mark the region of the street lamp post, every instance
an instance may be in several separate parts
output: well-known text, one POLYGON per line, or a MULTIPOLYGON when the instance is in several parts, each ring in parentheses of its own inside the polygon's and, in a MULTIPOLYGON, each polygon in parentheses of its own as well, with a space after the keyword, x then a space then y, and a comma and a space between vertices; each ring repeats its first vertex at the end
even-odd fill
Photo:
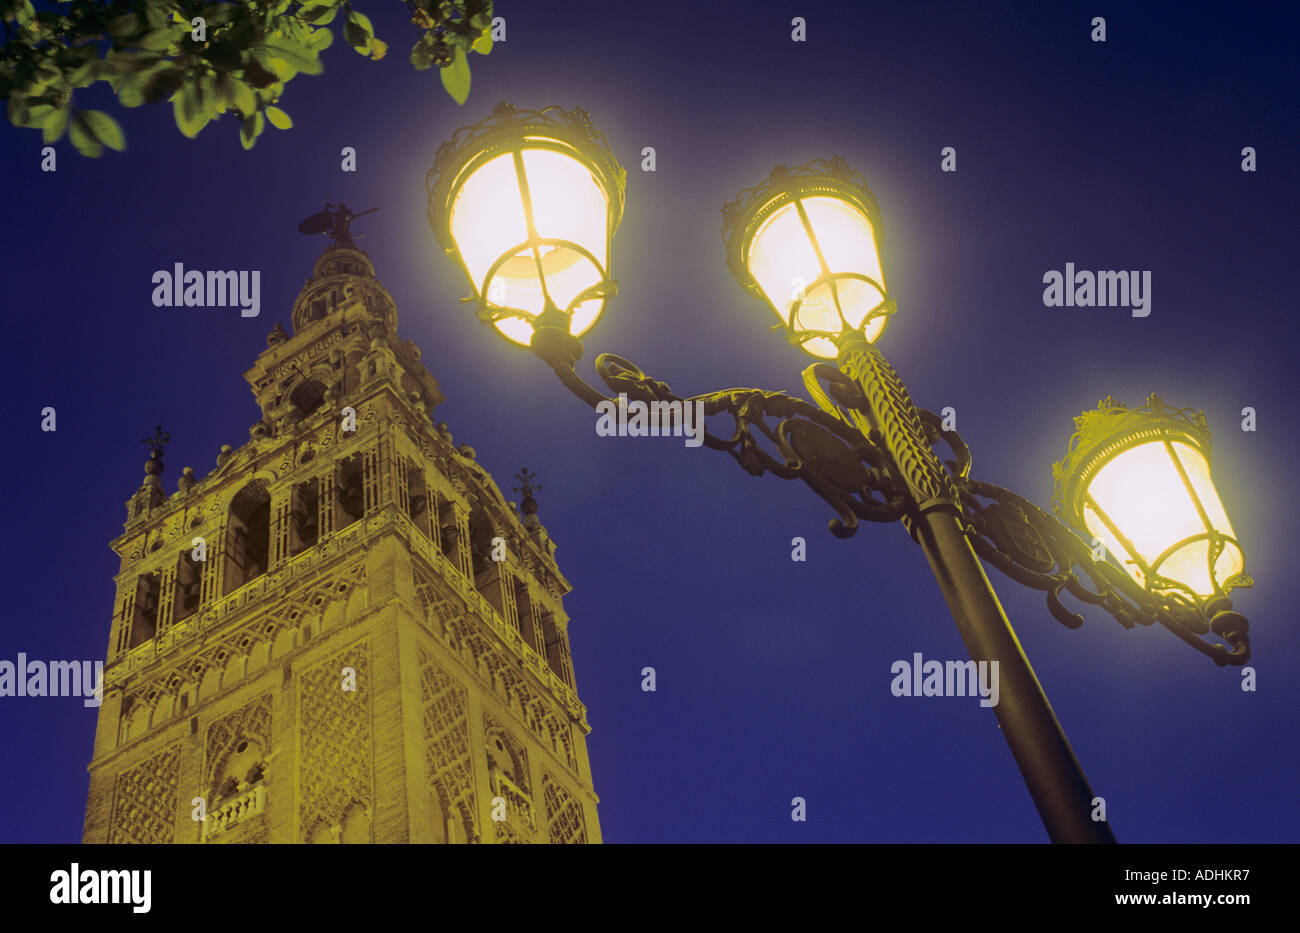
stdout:
MULTIPOLYGON (((706 415, 729 413, 735 423, 729 437, 705 432, 705 445, 730 452, 749 473, 801 479, 837 511, 829 529, 840 538, 855 534, 859 520, 901 522, 925 554, 972 659, 998 663, 1001 693, 994 711, 1052 842, 1114 843, 1108 822, 1092 819, 1094 795, 985 572, 981 557, 1022 584, 1046 591, 1051 614, 1071 628, 1083 622, 1060 601, 1063 592, 1106 609, 1125 627, 1160 622, 1220 665, 1245 663, 1249 656, 1248 622, 1228 600, 1229 589, 1250 585, 1240 547, 1209 475, 1209 435, 1202 415, 1170 408, 1154 396, 1133 411, 1107 398, 1097 411, 1080 415, 1067 458, 1055 466, 1057 513, 1094 537, 1091 545, 1056 518, 1009 490, 970 478, 970 449, 936 415, 916 408, 897 373, 875 345, 897 307, 885 287, 878 206, 861 178, 838 157, 791 169, 783 168, 723 207, 728 266, 742 287, 763 299, 791 343, 822 360, 803 371, 814 405, 779 392, 737 388, 683 399, 621 357, 603 353, 594 365, 611 392, 644 402, 702 402, 706 415), (933 448, 944 442, 957 458, 944 464, 933 448), (1094 558, 1099 544, 1124 564, 1094 558), (1199 637, 1212 632, 1229 643, 1208 643, 1199 637)), ((502 103, 480 124, 464 128, 440 148, 428 177, 429 220, 443 248, 460 261, 472 285, 480 319, 545 361, 574 393, 593 407, 610 400, 576 373, 582 334, 592 327, 617 289, 610 272, 610 245, 623 210, 625 173, 584 111, 524 111, 502 103)))

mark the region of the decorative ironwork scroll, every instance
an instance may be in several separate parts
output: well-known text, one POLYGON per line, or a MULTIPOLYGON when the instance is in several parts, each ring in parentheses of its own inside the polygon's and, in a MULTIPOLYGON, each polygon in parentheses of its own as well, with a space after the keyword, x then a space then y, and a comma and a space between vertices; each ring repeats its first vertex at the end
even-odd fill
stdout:
MULTIPOLYGON (((892 522, 912 514, 924 492, 933 500, 955 497, 975 553, 1015 581, 1045 592, 1050 614, 1069 628, 1079 628, 1085 620, 1061 601, 1065 592, 1084 603, 1102 607, 1127 629, 1158 622, 1219 665, 1243 665, 1250 659, 1248 621, 1223 594, 1206 600, 1184 592, 1152 592, 1143 589, 1115 563, 1095 560, 1090 546, 1058 518, 1010 490, 970 478, 972 458, 969 446, 934 413, 912 407, 896 377, 882 391, 903 393, 894 407, 916 415, 893 427, 927 446, 924 457, 909 443, 913 464, 928 465, 938 459, 932 448, 943 442, 953 455, 940 482, 894 462, 885 452, 898 446, 877 430, 860 430, 852 413, 871 414, 873 402, 859 380, 826 363, 813 364, 804 371, 804 382, 817 405, 781 392, 738 387, 690 397, 679 396, 625 358, 606 353, 597 358, 595 368, 610 391, 644 403, 702 403, 706 417, 726 413, 733 421, 731 432, 723 437, 705 430, 704 445, 727 452, 750 474, 802 480, 836 511, 828 527, 839 538, 855 534, 859 521, 892 522), (1211 643, 1201 637, 1213 633, 1228 643, 1211 643)), ((552 364, 562 381, 588 404, 616 403, 582 380, 570 364, 552 364)), ((882 375, 873 368, 859 366, 865 378, 882 375)))
POLYGON ((888 497, 893 485, 888 479, 883 452, 849 424, 811 404, 782 392, 745 388, 728 389, 690 397, 675 396, 666 384, 650 377, 627 359, 606 353, 596 359, 596 369, 611 391, 634 401, 689 404, 702 403, 705 416, 728 414, 733 419, 730 433, 722 437, 705 429, 704 442, 709 448, 729 452, 750 475, 761 476, 765 471, 784 479, 801 479, 833 508, 837 517, 829 522, 830 531, 841 538, 855 534, 859 520, 890 523, 902 517, 900 504, 888 497))

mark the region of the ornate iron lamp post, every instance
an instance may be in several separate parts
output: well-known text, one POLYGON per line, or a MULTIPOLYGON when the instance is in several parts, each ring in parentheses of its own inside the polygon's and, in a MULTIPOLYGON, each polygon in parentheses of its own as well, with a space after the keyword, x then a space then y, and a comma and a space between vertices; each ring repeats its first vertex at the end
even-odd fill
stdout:
MULTIPOLYGON (((970 449, 934 415, 914 406, 899 376, 875 345, 895 310, 884 280, 878 207, 862 178, 837 157, 793 169, 778 166, 768 179, 723 207, 728 266, 742 286, 768 304, 791 343, 821 359, 802 374, 815 405, 779 392, 737 388, 684 399, 622 357, 602 353, 594 366, 611 392, 644 402, 703 402, 706 415, 729 414, 734 421, 730 435, 704 434, 707 446, 729 452, 749 473, 801 479, 835 510, 829 529, 840 538, 855 534, 859 520, 902 523, 928 560, 972 659, 998 662, 1002 695, 994 711, 1053 842, 1115 842, 1107 822, 1092 820, 1091 789, 984 571, 981 557, 1022 584, 1045 591, 1052 616, 1073 629, 1084 621, 1061 602, 1062 591, 1108 610, 1125 628, 1159 622, 1220 664, 1244 664, 1249 657, 1248 620, 1232 610, 1227 591, 1250 584, 1241 550, 1209 476, 1209 437, 1203 416, 1168 408, 1155 397, 1133 411, 1109 399, 1076 419, 1077 431, 1066 459, 1055 466, 1058 513, 1123 563, 1094 559, 1094 546, 1060 520, 1007 489, 972 479, 970 449), (943 443, 956 458, 942 463, 934 448, 943 443), (1229 643, 1208 643, 1200 637, 1212 632, 1229 643)), ((535 112, 500 104, 489 119, 461 130, 439 149, 427 179, 429 220, 442 246, 468 272, 480 318, 542 359, 576 395, 593 406, 610 400, 576 374, 581 341, 617 290, 609 269, 610 243, 622 214, 625 173, 584 111, 553 108, 535 112)))

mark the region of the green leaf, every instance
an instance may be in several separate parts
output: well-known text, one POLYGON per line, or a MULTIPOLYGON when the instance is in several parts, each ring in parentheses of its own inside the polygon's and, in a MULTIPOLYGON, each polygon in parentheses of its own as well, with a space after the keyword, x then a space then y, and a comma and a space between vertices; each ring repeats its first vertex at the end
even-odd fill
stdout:
POLYGON ((145 101, 151 103, 166 99, 180 88, 185 79, 185 73, 180 66, 170 65, 161 69, 150 77, 144 84, 143 95, 145 101))
POLYGON ((171 99, 173 104, 175 122, 184 135, 192 138, 195 132, 190 129, 194 119, 195 109, 193 101, 193 93, 190 85, 185 84, 173 94, 171 99))
POLYGON ((91 43, 94 39, 82 37, 69 37, 75 44, 65 49, 55 52, 55 59, 65 71, 74 66, 83 65, 92 60, 97 60, 96 48, 91 43))
POLYGON ((350 17, 344 23, 343 32, 344 40, 361 55, 370 55, 370 38, 361 27, 355 24, 350 17))
POLYGON ((52 111, 45 121, 43 131, 43 140, 47 145, 58 141, 64 134, 68 120, 68 112, 65 108, 52 111))
POLYGON ((203 100, 201 90, 193 81, 185 83, 173 96, 174 117, 181 132, 189 138, 194 138, 210 120, 212 115, 207 109, 203 100))
POLYGON ((121 74, 139 74, 156 66, 163 60, 157 53, 110 50, 105 57, 104 62, 108 68, 121 74))
POLYGON ((20 0, 15 11, 16 20, 21 27, 26 28, 36 19, 36 12, 30 0, 20 0))
POLYGON ((149 28, 155 30, 167 27, 169 20, 167 13, 162 4, 152 3, 145 3, 144 14, 149 28))
POLYGON ((269 53, 264 53, 266 57, 264 62, 275 75, 276 80, 272 87, 280 86, 297 75, 298 71, 293 65, 282 59, 274 57, 269 53))
POLYGON ((96 110, 86 110, 78 114, 84 124, 99 142, 117 151, 123 151, 125 147, 125 139, 120 126, 109 114, 96 110))
POLYGON ((375 34, 373 26, 370 19, 365 14, 355 11, 349 11, 347 21, 356 25, 369 37, 373 37, 375 34))
POLYGON ((326 28, 320 28, 311 31, 308 35, 305 43, 308 48, 318 53, 331 46, 333 41, 333 35, 332 31, 326 28))
POLYGON ((143 84, 137 75, 129 75, 122 78, 117 88, 118 101, 125 107, 130 108, 138 107, 144 103, 143 84))
POLYGON ((289 130, 293 125, 292 120, 287 113, 275 106, 268 106, 265 111, 267 118, 273 126, 281 130, 289 130))
POLYGON ((217 110, 218 114, 225 113, 234 103, 235 90, 232 79, 228 73, 218 72, 211 80, 211 89, 217 101, 217 110))
POLYGON ((96 81, 106 69, 102 60, 98 59, 92 59, 74 70, 69 76, 68 81, 73 87, 84 87, 96 81))
POLYGON ((441 79, 444 87, 452 98, 459 104, 463 104, 469 95, 471 77, 466 55, 464 49, 458 46, 455 50, 452 62, 441 69, 441 79))
POLYGON ((426 33, 413 46, 410 56, 410 63, 418 70, 426 70, 432 66, 433 49, 430 34, 426 33))
POLYGON ((55 110, 53 106, 46 104, 31 104, 30 99, 13 94, 8 102, 8 112, 11 123, 18 127, 41 127, 55 110))
POLYGON ((109 21, 106 26, 108 32, 113 36, 119 38, 125 38, 136 34, 143 28, 144 24, 140 17, 134 13, 127 13, 109 21))
POLYGON ((233 89, 232 105, 244 116, 248 116, 255 112, 257 108, 256 98, 247 84, 235 78, 230 78, 233 89))
POLYGON ((97 158, 102 155, 103 145, 96 137, 84 119, 84 114, 79 112, 73 115, 69 135, 70 139, 77 151, 86 157, 97 158))
POLYGON ((275 83, 278 79, 277 75, 263 66, 257 59, 250 59, 243 71, 244 80, 254 87, 259 88, 265 88, 275 83))
POLYGON ((471 45, 472 51, 485 56, 491 52, 493 45, 493 41, 491 35, 491 28, 486 28, 482 33, 471 45))
POLYGON ((217 68, 223 71, 232 71, 238 69, 241 65, 241 50, 233 44, 228 42, 223 42, 208 45, 200 54, 217 68))
POLYGON ((245 150, 251 149, 255 143, 256 138, 260 135, 264 127, 264 115, 259 112, 241 122, 242 123, 240 132, 241 144, 245 150))
POLYGON ((215 26, 229 22, 235 11, 234 5, 225 3, 216 3, 205 6, 200 15, 204 18, 209 29, 215 26))
POLYGON ((320 26, 330 23, 335 17, 338 11, 336 6, 314 6, 312 7, 304 7, 300 14, 302 19, 307 22, 320 26))
POLYGON ((273 37, 266 40, 265 47, 274 59, 278 59, 288 64, 299 71, 309 74, 318 74, 323 71, 323 67, 316 52, 293 39, 282 37, 273 37))
POLYGON ((42 85, 46 85, 61 81, 62 77, 62 73, 58 67, 48 61, 43 61, 36 67, 34 84, 42 85))
POLYGON ((154 30, 146 34, 134 43, 138 48, 150 51, 163 51, 169 49, 175 41, 188 34, 188 30, 177 30, 170 28, 163 28, 154 30))
POLYGON ((53 105, 40 104, 29 108, 25 122, 21 125, 31 128, 43 127, 57 109, 53 105))

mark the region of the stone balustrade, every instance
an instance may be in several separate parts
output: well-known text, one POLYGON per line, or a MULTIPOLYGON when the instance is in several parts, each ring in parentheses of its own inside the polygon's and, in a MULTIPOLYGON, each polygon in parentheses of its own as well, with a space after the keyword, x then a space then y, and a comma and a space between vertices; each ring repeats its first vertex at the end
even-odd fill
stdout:
POLYGON ((204 821, 202 834, 205 841, 229 829, 236 824, 260 814, 265 809, 267 789, 265 783, 259 782, 237 796, 225 802, 215 810, 209 813, 204 821))

